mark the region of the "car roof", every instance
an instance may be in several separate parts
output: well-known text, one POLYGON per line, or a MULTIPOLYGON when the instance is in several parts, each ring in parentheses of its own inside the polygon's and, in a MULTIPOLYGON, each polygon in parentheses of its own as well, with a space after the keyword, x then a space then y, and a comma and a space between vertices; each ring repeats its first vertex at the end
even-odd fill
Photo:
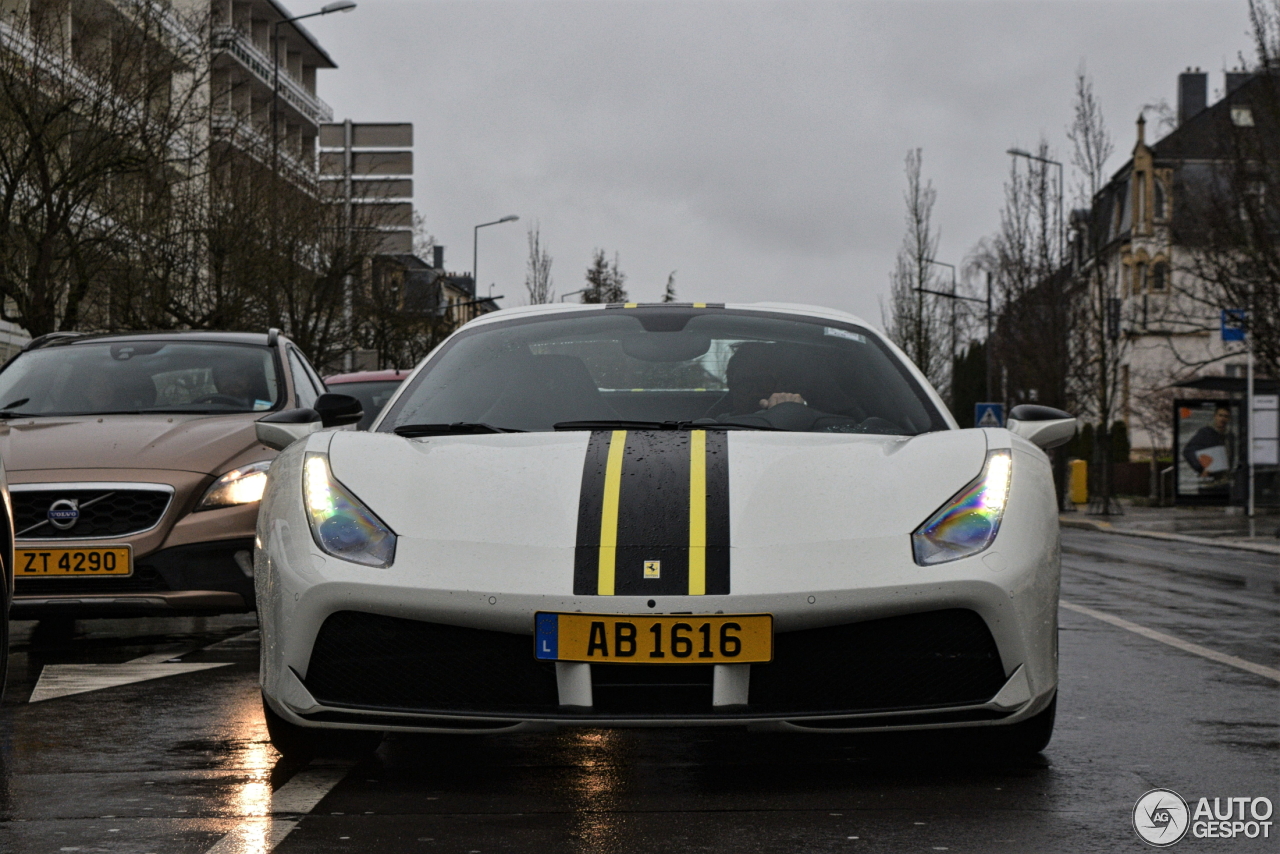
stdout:
POLYGON ((232 332, 197 330, 182 330, 130 333, 74 333, 70 332, 56 333, 38 337, 28 344, 25 350, 42 349, 48 347, 74 346, 78 344, 123 341, 186 341, 249 344, 263 346, 270 345, 269 334, 264 332, 232 332))
POLYGON ((524 316, 625 308, 678 310, 682 309, 701 313, 709 309, 765 311, 822 318, 856 324, 875 331, 873 326, 861 318, 850 313, 826 307, 805 304, 778 302, 734 303, 619 303, 609 304, 553 303, 512 307, 485 314, 465 325, 470 326, 502 321, 518 316, 524 316))
POLYGON ((361 382, 384 381, 403 381, 409 374, 411 369, 388 369, 375 371, 363 371, 332 375, 324 378, 325 384, 339 384, 361 382))

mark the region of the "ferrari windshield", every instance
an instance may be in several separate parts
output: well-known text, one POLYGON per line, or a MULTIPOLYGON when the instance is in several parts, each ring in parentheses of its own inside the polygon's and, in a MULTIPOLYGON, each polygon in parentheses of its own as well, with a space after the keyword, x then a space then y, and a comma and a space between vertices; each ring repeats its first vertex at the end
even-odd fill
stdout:
POLYGON ((265 347, 243 344, 116 339, 108 341, 57 345, 22 353, 0 373, 0 416, 31 416, 161 412, 221 413, 263 411, 274 408, 282 393, 271 351, 265 347))
POLYGON ((410 433, 448 427, 536 431, 633 427, 750 429, 911 435, 947 427, 927 395, 896 357, 869 331, 839 322, 755 311, 656 306, 549 314, 481 326, 455 336, 412 381, 377 429, 410 433))

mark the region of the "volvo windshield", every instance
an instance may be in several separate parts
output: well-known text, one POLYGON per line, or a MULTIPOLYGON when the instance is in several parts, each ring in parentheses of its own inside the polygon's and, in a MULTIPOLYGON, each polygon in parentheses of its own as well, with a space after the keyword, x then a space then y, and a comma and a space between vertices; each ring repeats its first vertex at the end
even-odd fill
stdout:
POLYGON ((271 351, 265 347, 240 344, 118 339, 59 345, 22 353, 0 373, 0 417, 166 412, 219 413, 267 411, 275 407, 283 392, 271 351))

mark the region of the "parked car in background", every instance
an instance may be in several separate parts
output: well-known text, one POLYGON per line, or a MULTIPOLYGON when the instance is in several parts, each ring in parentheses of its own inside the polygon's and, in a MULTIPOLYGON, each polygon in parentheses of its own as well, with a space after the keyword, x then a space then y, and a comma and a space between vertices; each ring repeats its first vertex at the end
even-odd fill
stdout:
POLYGON ((297 347, 274 329, 267 333, 195 332, 95 335, 60 333, 38 338, 0 369, 0 456, 8 467, 15 525, 14 618, 74 618, 143 615, 205 614, 251 610, 254 606, 252 550, 258 505, 275 451, 257 441, 254 423, 266 417, 318 420, 312 409, 325 393, 324 382, 297 347))
POLYGON ((9 612, 13 594, 14 568, 14 549, 12 504, 3 462, 0 460, 0 700, 3 696, 7 673, 9 642, 9 612))
POLYGON ((364 415, 357 426, 359 430, 367 429, 381 410, 392 397, 410 371, 401 369, 366 371, 334 375, 325 378, 326 385, 331 389, 356 398, 362 402, 364 415))

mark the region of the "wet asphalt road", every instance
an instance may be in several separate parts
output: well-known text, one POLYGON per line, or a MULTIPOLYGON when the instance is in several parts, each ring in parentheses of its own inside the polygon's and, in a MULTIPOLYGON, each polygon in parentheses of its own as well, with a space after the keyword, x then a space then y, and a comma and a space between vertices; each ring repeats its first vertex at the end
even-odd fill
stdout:
MULTIPOLYGON (((1188 799, 1263 795, 1280 805, 1280 682, 1101 620, 1090 610, 1274 670, 1280 666, 1280 556, 1072 530, 1065 531, 1059 717, 1053 742, 1039 758, 1011 764, 956 752, 949 738, 760 735, 730 729, 573 731, 516 736, 388 738, 370 760, 290 765, 267 743, 256 684, 257 648, 253 617, 82 622, 72 638, 19 622, 0 723, 0 852, 266 852, 330 852, 539 852, 1056 852, 1144 850, 1129 824, 1132 805, 1148 788, 1169 787, 1188 799)), ((1178 851, 1280 851, 1273 828, 1272 840, 1184 838, 1178 851)))

